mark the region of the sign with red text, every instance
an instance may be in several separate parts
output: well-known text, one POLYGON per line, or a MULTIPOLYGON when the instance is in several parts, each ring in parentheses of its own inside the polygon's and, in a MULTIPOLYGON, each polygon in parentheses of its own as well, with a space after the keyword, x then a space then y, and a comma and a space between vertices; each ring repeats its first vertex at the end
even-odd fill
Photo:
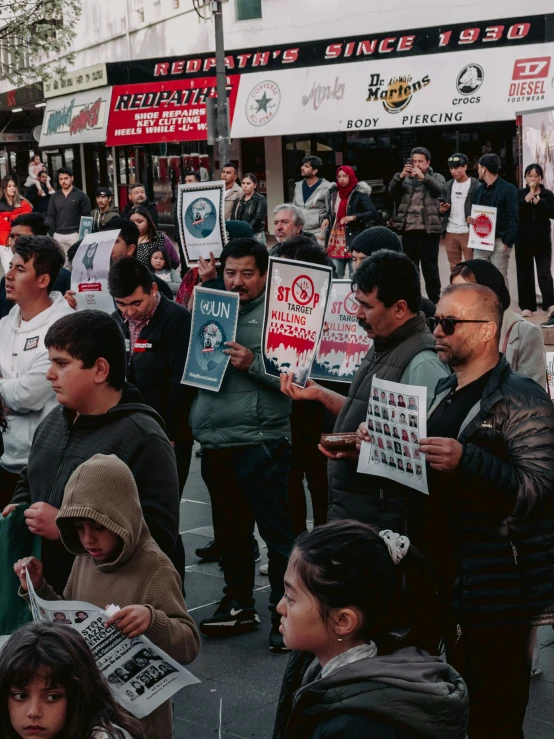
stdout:
POLYGON ((493 251, 494 247, 496 226, 497 208, 493 206, 485 206, 472 204, 471 216, 475 221, 470 225, 469 244, 469 248, 493 251))
MULTIPOLYGON (((108 146, 184 141, 194 141, 207 140, 206 99, 217 96, 216 77, 199 78, 130 85, 115 86, 110 110, 107 139, 108 146)), ((227 77, 227 87, 229 98, 229 113, 231 122, 235 105, 239 77, 227 77)))
POLYGON ((106 131, 112 87, 102 87, 94 89, 54 98, 48 100, 45 110, 40 139, 40 147, 63 146, 84 143, 104 143, 106 139, 106 131))
POLYGON ((310 375, 313 379, 322 380, 331 380, 350 383, 364 358, 372 345, 372 341, 368 336, 366 332, 359 324, 356 317, 358 306, 350 280, 333 280, 321 337, 310 375))
POLYGON ((269 262, 262 344, 263 359, 266 373, 278 377, 283 373, 294 373, 294 383, 302 387, 306 385, 320 339, 331 285, 332 268, 293 260, 271 257, 269 262))

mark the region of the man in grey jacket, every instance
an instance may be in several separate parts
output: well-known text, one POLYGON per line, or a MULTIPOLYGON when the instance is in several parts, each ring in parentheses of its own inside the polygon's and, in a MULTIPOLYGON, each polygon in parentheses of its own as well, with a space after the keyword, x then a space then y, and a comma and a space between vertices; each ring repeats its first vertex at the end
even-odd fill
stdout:
POLYGON ((417 266, 421 265, 428 297, 436 304, 440 298, 441 286, 438 265, 438 259, 440 236, 443 229, 442 217, 439 211, 439 200, 443 195, 446 183, 443 176, 434 172, 430 166, 431 154, 425 147, 415 147, 412 152, 402 171, 395 174, 389 185, 389 193, 394 197, 400 196, 395 225, 401 233, 404 251, 417 266))
MULTIPOLYGON (((305 157, 302 161, 301 172, 303 180, 296 183, 294 195, 293 204, 301 210, 305 220, 304 233, 316 235, 327 230, 329 224, 329 195, 328 191, 330 184, 326 179, 319 177, 318 172, 323 167, 323 162, 319 157, 311 155, 305 157)), ((323 234, 321 237, 323 242, 323 234)))

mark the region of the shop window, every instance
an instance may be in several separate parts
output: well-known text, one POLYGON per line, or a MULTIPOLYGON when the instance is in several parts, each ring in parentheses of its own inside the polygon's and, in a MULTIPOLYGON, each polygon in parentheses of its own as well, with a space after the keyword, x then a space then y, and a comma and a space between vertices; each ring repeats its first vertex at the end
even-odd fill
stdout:
POLYGON ((245 20, 258 19, 262 19, 262 11, 261 0, 236 0, 236 20, 240 21, 245 20))

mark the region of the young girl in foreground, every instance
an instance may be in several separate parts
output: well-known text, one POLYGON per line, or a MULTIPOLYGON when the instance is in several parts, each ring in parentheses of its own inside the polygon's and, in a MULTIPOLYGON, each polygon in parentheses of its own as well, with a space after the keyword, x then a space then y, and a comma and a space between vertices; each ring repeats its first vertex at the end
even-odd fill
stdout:
POLYGON ((141 724, 117 705, 106 682, 101 674, 83 637, 73 629, 52 623, 29 623, 15 633, 0 652, 0 736, 4 739, 39 737, 46 739, 143 739, 141 724))
POLYGON ((440 613, 433 584, 425 562, 405 537, 389 531, 378 532, 365 524, 353 521, 337 521, 318 527, 300 536, 291 556, 285 578, 285 594, 278 606, 285 645, 294 651, 284 676, 273 739, 416 739, 463 739, 466 733, 468 706, 466 686, 460 676, 437 656, 440 613))

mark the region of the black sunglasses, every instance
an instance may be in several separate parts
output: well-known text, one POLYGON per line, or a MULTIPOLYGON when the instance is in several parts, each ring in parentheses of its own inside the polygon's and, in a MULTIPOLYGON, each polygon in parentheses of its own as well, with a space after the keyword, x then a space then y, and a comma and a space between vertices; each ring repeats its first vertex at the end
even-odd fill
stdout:
POLYGON ((464 323, 487 323, 490 321, 484 320, 469 320, 449 318, 441 318, 429 317, 426 321, 431 332, 434 332, 439 325, 446 336, 454 334, 457 324, 464 323))

